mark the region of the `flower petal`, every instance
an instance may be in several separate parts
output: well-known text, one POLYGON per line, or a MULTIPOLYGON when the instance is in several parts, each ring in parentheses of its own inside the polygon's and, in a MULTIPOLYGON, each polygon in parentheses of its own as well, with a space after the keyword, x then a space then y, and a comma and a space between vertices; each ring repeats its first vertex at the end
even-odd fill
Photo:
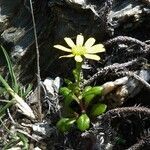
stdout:
POLYGON ((102 52, 106 51, 105 50, 104 45, 102 44, 98 44, 96 45, 95 45, 91 47, 88 49, 87 48, 87 53, 91 53, 92 54, 102 52))
POLYGON ((76 55, 75 57, 75 61, 80 62, 84 61, 83 60, 81 56, 80 55, 76 55))
POLYGON ((84 46, 87 48, 88 48, 94 45, 94 44, 96 40, 94 38, 90 38, 85 42, 84 46))
POLYGON ((61 56, 58 58, 64 58, 75 57, 73 56, 75 55, 72 54, 68 55, 61 56))
POLYGON ((81 35, 77 35, 76 41, 76 45, 78 45, 82 46, 84 41, 84 37, 81 35))
POLYGON ((68 45, 70 48, 71 46, 71 48, 75 46, 75 45, 71 38, 69 38, 65 37, 64 39, 68 45))
POLYGON ((61 45, 54 45, 54 47, 60 50, 67 52, 71 52, 71 49, 65 47, 61 45))
POLYGON ((100 57, 97 55, 89 54, 85 54, 84 56, 89 59, 98 60, 96 61, 100 60, 100 57))

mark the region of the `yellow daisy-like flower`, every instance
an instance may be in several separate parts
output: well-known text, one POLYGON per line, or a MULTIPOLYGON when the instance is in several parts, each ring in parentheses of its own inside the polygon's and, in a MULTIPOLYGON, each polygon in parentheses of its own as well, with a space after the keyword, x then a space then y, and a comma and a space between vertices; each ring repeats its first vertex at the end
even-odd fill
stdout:
POLYGON ((81 35, 77 35, 76 42, 76 46, 74 43, 71 39, 72 38, 65 37, 64 39, 70 48, 67 48, 61 45, 54 45, 54 47, 60 50, 71 53, 72 54, 62 56, 59 58, 68 57, 74 57, 76 62, 81 62, 83 61, 83 57, 87 58, 87 59, 100 60, 100 58, 96 53, 104 52, 105 50, 104 45, 102 44, 98 44, 94 45, 94 44, 96 40, 93 38, 92 37, 88 39, 85 43, 84 45, 84 37, 81 35))

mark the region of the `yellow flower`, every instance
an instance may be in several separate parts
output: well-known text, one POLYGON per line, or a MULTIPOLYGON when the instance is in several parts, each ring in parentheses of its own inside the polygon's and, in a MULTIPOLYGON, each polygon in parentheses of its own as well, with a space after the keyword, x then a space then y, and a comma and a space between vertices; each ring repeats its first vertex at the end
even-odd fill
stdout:
POLYGON ((96 53, 104 52, 105 50, 104 46, 102 45, 104 44, 98 44, 94 45, 95 41, 95 39, 91 37, 91 38, 88 39, 85 43, 84 45, 84 37, 81 35, 77 35, 76 42, 76 46, 74 43, 71 39, 72 38, 65 37, 64 39, 70 48, 67 48, 61 45, 54 45, 54 47, 60 50, 71 53, 72 54, 62 56, 59 58, 68 57, 74 57, 76 62, 81 62, 83 61, 83 57, 87 58, 87 59, 100 60, 100 58, 96 53))

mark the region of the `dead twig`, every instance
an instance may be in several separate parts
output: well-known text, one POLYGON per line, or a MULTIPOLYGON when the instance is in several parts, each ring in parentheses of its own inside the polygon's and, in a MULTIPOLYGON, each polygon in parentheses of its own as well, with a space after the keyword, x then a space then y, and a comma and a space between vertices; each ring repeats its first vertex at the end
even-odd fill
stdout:
POLYGON ((120 69, 125 69, 127 67, 131 66, 135 64, 140 64, 141 65, 144 60, 145 59, 135 59, 121 64, 116 63, 109 66, 107 66, 101 69, 91 77, 91 78, 84 82, 83 86, 89 85, 90 84, 102 75, 108 73, 109 71, 113 71, 114 73, 114 69, 116 71, 120 69))
POLYGON ((105 42, 104 45, 107 46, 111 45, 118 42, 124 42, 129 43, 133 44, 131 43, 139 45, 144 48, 145 48, 145 52, 146 51, 150 50, 150 46, 146 44, 146 43, 134 38, 126 36, 119 36, 117 37, 116 37, 105 42))
POLYGON ((139 117, 140 115, 142 118, 142 115, 145 119, 146 117, 149 118, 150 116, 150 109, 145 107, 140 107, 134 106, 136 107, 126 107, 118 108, 110 110, 103 115, 99 117, 103 120, 103 123, 106 123, 110 125, 112 120, 115 118, 127 117, 133 114, 134 114, 134 115, 139 117))
POLYGON ((148 147, 146 148, 150 147, 150 137, 145 137, 139 141, 135 144, 130 147, 131 148, 125 149, 128 150, 140 150, 145 148, 143 147, 148 147))
POLYGON ((37 36, 36 25, 35 21, 34 12, 33 11, 32 0, 30 0, 30 5, 32 18, 34 31, 35 43, 36 47, 37 61, 37 76, 38 88, 37 86, 38 90, 37 96, 38 102, 39 109, 38 107, 39 113, 39 119, 42 120, 42 112, 41 97, 40 92, 41 90, 40 85, 41 81, 40 70, 40 62, 39 57, 40 59, 39 50, 37 36))
POLYGON ((150 91, 150 84, 146 81, 136 74, 130 71, 122 71, 120 72, 115 73, 118 75, 127 76, 128 76, 132 77, 137 80, 146 88, 150 91))

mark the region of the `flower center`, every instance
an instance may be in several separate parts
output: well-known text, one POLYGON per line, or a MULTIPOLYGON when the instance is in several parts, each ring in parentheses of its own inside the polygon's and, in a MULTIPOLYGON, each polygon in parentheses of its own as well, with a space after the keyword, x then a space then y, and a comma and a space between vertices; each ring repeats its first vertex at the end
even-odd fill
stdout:
POLYGON ((86 54, 86 48, 82 46, 78 45, 80 46, 76 46, 72 48, 72 51, 73 55, 82 55, 86 54))

